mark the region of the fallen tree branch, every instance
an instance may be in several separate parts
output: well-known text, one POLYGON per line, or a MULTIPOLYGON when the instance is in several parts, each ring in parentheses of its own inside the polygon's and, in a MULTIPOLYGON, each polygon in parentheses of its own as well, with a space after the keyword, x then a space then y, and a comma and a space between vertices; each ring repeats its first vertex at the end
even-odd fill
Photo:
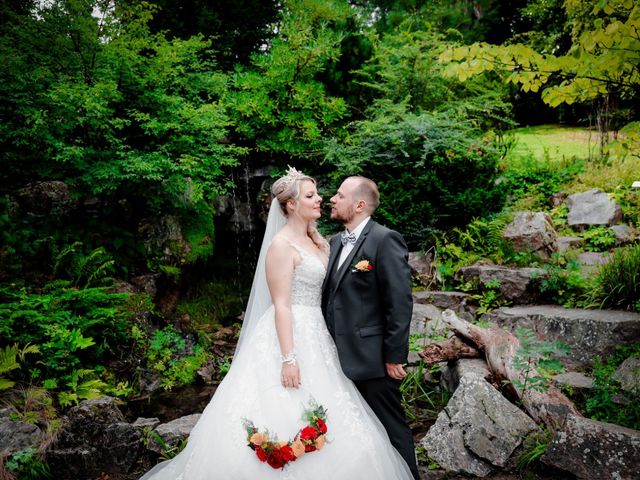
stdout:
MULTIPOLYGON (((525 380, 524 373, 514 367, 514 359, 520 346, 520 341, 512 334, 495 326, 487 328, 481 328, 461 319, 451 310, 447 310, 442 313, 443 321, 451 327, 457 336, 467 340, 484 352, 485 358, 489 368, 498 381, 506 381, 513 395, 518 399, 529 414, 536 422, 545 424, 551 431, 555 432, 564 424, 566 416, 570 413, 581 416, 573 403, 554 386, 549 386, 544 392, 531 389, 520 390, 514 387, 516 383, 523 384, 525 380)), ((529 378, 540 375, 533 367, 528 373, 529 378)), ((436 358, 432 352, 426 352, 422 358, 428 363, 425 358, 436 358)), ((445 348, 434 347, 434 352, 445 348)))
POLYGON ((460 358, 476 358, 482 356, 481 352, 463 341, 458 337, 455 336, 441 342, 434 342, 426 346, 423 351, 418 354, 428 366, 436 363, 449 361, 460 358))

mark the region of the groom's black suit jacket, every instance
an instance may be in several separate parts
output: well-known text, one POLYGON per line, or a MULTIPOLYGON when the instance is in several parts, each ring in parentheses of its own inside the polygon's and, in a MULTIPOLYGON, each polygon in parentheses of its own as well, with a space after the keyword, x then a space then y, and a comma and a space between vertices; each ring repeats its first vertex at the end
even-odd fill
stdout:
POLYGON ((340 268, 335 270, 342 247, 339 234, 330 241, 331 248, 327 274, 323 286, 322 307, 329 330, 336 344, 342 368, 347 377, 353 380, 366 380, 386 376, 385 363, 403 363, 407 362, 409 329, 412 315, 411 275, 407 260, 408 255, 406 245, 400 234, 369 220, 350 253, 340 268), (353 266, 359 260, 368 260, 373 269, 365 272, 357 271, 353 266))

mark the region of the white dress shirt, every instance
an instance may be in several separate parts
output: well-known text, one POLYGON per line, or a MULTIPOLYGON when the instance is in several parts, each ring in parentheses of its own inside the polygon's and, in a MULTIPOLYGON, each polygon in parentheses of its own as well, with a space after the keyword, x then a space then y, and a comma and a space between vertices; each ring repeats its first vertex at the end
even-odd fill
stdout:
MULTIPOLYGON (((355 244, 348 243, 342 247, 337 265, 337 269, 339 269, 345 260, 353 249, 355 244)), ((367 216, 352 232, 346 232, 354 234, 357 241, 361 233, 371 217, 367 216)))

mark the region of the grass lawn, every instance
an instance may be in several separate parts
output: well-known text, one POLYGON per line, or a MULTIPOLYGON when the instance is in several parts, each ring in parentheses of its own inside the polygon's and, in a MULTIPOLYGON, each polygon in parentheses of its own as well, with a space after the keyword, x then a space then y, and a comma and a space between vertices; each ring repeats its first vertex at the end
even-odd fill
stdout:
POLYGON ((533 127, 525 127, 512 130, 507 133, 515 138, 515 144, 507 156, 507 160, 516 160, 531 156, 538 160, 548 158, 554 161, 575 157, 583 159, 593 158, 599 151, 599 140, 597 131, 591 129, 578 127, 568 127, 557 125, 542 125, 533 127))

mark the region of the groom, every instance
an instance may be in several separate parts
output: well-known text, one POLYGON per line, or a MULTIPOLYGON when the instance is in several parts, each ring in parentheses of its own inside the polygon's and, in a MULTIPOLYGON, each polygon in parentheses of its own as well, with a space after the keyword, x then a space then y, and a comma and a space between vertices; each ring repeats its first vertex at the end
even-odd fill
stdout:
POLYGON ((331 218, 342 223, 346 230, 332 239, 327 274, 323 286, 322 307, 329 330, 336 343, 342 370, 354 383, 386 429, 392 443, 410 467, 415 479, 419 479, 412 434, 406 420, 401 402, 400 382, 406 375, 402 364, 407 361, 409 329, 412 311, 411 276, 407 260, 407 247, 401 235, 378 224, 370 218, 380 202, 377 185, 368 178, 355 176, 346 179, 332 198, 331 218))

